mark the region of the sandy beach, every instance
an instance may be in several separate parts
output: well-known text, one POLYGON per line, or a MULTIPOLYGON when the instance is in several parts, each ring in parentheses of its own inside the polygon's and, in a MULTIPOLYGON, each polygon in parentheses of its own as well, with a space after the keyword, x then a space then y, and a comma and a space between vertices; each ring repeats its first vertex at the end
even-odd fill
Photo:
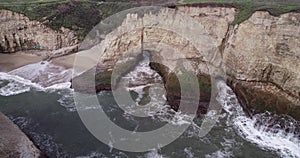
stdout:
POLYGON ((8 72, 17 68, 30 64, 35 63, 41 61, 42 61, 43 57, 42 56, 38 56, 30 54, 21 53, 5 54, 0 53, 0 72, 8 72))

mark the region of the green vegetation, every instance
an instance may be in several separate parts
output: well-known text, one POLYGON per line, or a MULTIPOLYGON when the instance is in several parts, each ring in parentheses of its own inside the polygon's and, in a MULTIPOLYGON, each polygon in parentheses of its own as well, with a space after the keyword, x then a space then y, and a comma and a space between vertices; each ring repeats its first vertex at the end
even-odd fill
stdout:
MULTIPOLYGON (((90 30, 102 20, 118 12, 137 6, 141 3, 148 2, 145 0, 141 1, 135 0, 104 0, 80 0, 13 0, 15 1, 7 0, 0 0, 0 9, 5 9, 24 14, 32 20, 37 20, 52 28, 52 29, 59 30, 62 26, 74 30, 82 41, 90 30)), ((273 15, 277 16, 284 13, 292 11, 300 11, 300 3, 296 0, 292 1, 274 0, 179 0, 177 5, 188 4, 209 4, 225 6, 228 5, 238 8, 240 11, 233 24, 238 24, 249 18, 255 11, 262 10, 268 11, 273 15)))
POLYGON ((73 30, 77 32, 78 38, 82 40, 92 28, 96 25, 102 20, 118 12, 134 7, 136 5, 133 3, 120 2, 116 1, 102 2, 94 0, 29 0, 23 1, 19 0, 12 2, 9 0, 0 0, 0 9, 5 9, 20 13, 25 15, 32 20, 37 20, 41 22, 55 30, 58 30, 62 27, 68 28, 73 30))
POLYGON ((106 72, 98 73, 95 75, 95 83, 98 84, 109 84, 110 86, 111 82, 111 77, 112 71, 104 71, 106 72))
POLYGON ((286 13, 292 11, 300 11, 300 5, 299 1, 295 0, 294 1, 274 0, 185 0, 180 4, 208 4, 225 5, 229 5, 237 8, 240 10, 233 24, 234 25, 238 24, 246 20, 256 11, 264 10, 270 12, 270 14, 277 16, 282 15, 280 14, 286 13))

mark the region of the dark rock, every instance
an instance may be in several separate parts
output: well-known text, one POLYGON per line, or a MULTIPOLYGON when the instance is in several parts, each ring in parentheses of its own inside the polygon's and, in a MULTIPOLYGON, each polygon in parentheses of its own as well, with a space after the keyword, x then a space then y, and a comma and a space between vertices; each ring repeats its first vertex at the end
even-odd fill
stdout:
MULTIPOLYGON (((153 62, 151 62, 150 65, 151 68, 161 75, 164 81, 165 86, 167 94, 167 99, 168 103, 173 109, 177 111, 179 109, 181 97, 181 86, 177 77, 174 73, 168 71, 170 70, 165 66, 161 64, 153 62)), ((198 79, 200 94, 200 99, 199 101, 197 114, 206 114, 208 109, 209 104, 211 99, 211 84, 210 77, 207 75, 197 75, 198 79)), ((193 98, 184 98, 187 100, 193 100, 193 98)))
POLYGON ((239 101, 243 108, 246 113, 250 116, 257 113, 263 113, 267 111, 277 114, 284 114, 289 115, 296 119, 296 120, 300 120, 300 107, 298 106, 294 106, 294 103, 293 103, 285 98, 287 97, 282 96, 281 94, 275 95, 269 91, 264 90, 264 89, 268 89, 268 83, 237 81, 239 82, 234 82, 232 85, 233 89, 237 96, 239 101))

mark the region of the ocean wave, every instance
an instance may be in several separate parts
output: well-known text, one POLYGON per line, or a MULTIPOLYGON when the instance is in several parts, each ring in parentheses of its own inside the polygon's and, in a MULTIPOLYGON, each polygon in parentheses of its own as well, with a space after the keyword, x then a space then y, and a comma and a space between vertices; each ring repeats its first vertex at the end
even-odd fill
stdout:
MULTIPOLYGON (((229 115, 227 121, 227 126, 233 126, 237 129, 237 133, 241 136, 246 140, 257 145, 263 149, 267 150, 271 150, 276 152, 282 157, 300 157, 300 145, 299 134, 296 133, 295 129, 299 127, 300 123, 296 121, 291 118, 287 121, 286 119, 280 119, 284 121, 282 122, 269 121, 281 116, 274 115, 267 112, 262 114, 257 114, 250 118, 245 115, 242 108, 239 104, 236 96, 231 89, 227 86, 225 82, 219 81, 218 83, 219 95, 217 99, 222 105, 224 109, 229 115), (286 126, 288 127, 281 127, 286 126)), ((222 155, 223 152, 219 152, 215 155, 222 155)))
POLYGON ((98 158, 96 157, 100 158, 99 157, 103 158, 107 158, 107 156, 106 156, 100 152, 96 151, 94 151, 85 156, 78 156, 75 158, 98 158))
POLYGON ((33 83, 33 82, 27 79, 23 78, 19 76, 6 73, 0 72, 0 82, 1 80, 0 89, 0 95, 3 96, 9 96, 16 95, 27 92, 31 90, 42 91, 48 92, 52 92, 57 90, 66 89, 70 89, 71 83, 69 82, 55 84, 48 87, 45 87, 37 83, 33 83))
POLYGON ((194 158, 195 156, 193 152, 192 153, 192 148, 191 147, 188 147, 184 148, 184 150, 185 154, 186 152, 187 158, 194 158))
POLYGON ((74 91, 69 89, 65 89, 58 91, 58 93, 61 97, 57 100, 60 104, 62 106, 66 108, 67 110, 67 111, 71 112, 75 112, 77 111, 74 100, 74 91))
POLYGON ((151 151, 145 154, 145 158, 167 158, 167 157, 157 152, 159 151, 155 150, 152 150, 154 151, 151 151))
POLYGON ((9 74, 16 75, 22 77, 22 78, 30 80, 43 86, 44 87, 49 87, 53 85, 64 83, 70 81, 72 77, 73 71, 72 69, 66 69, 65 67, 54 64, 50 62, 44 61, 36 63, 35 63, 24 66, 9 72, 9 74))
POLYGON ((206 154, 205 157, 206 158, 228 158, 233 157, 232 153, 227 151, 219 150, 215 152, 210 154, 206 154))

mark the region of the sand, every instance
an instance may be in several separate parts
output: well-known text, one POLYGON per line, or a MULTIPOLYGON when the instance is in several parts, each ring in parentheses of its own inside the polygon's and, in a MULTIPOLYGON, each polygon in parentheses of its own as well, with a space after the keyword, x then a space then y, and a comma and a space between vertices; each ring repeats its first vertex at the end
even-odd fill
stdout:
MULTIPOLYGON (((99 47, 94 47, 91 49, 86 51, 82 51, 77 53, 55 58, 51 60, 51 63, 55 65, 64 67, 66 69, 72 69, 74 66, 75 60, 76 58, 76 70, 78 74, 79 74, 88 70, 95 66, 98 62, 97 60, 99 57, 98 51, 99 47)), ((41 51, 38 55, 37 52, 32 53, 24 52, 19 52, 11 54, 6 54, 0 53, 0 72, 8 72, 26 65, 36 63, 42 61, 44 57, 41 55, 46 53, 41 51)))
POLYGON ((38 62, 43 60, 43 58, 42 56, 38 56, 30 54, 21 53, 5 54, 0 53, 0 72, 8 72, 17 68, 30 64, 38 62))
POLYGON ((52 60, 52 63, 59 66, 62 66, 68 69, 72 68, 76 68, 76 70, 75 74, 80 74, 92 68, 98 64, 99 64, 99 60, 98 62, 99 56, 98 50, 99 50, 98 46, 96 46, 92 48, 91 49, 79 52, 74 54, 68 55, 61 57, 56 58, 52 60))

